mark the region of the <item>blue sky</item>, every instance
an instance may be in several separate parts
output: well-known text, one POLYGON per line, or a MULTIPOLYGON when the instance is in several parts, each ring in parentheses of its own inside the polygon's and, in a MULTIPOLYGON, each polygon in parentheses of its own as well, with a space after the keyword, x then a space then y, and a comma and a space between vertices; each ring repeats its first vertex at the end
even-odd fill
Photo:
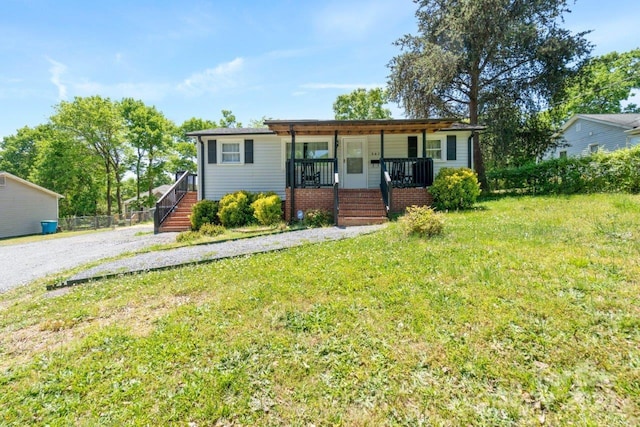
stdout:
MULTIPOLYGON (((357 88, 385 86, 389 60, 399 52, 392 42, 407 33, 415 33, 415 4, 410 0, 218 0, 214 1, 114 0, 101 2, 61 0, 2 0, 0 17, 0 138, 15 133, 18 128, 45 123, 59 101, 97 94, 114 99, 133 97, 155 106, 177 124, 191 117, 219 120, 221 109, 230 109, 242 123, 265 116, 282 119, 311 118, 324 119, 333 118, 332 104, 337 96, 357 88)), ((566 27, 574 31, 595 30, 588 37, 595 45, 594 56, 615 50, 626 51, 640 46, 638 27, 640 4, 637 0, 619 0, 605 4, 598 0, 578 0, 565 20, 566 27)), ((403 113, 393 105, 394 118, 401 118, 403 113)))

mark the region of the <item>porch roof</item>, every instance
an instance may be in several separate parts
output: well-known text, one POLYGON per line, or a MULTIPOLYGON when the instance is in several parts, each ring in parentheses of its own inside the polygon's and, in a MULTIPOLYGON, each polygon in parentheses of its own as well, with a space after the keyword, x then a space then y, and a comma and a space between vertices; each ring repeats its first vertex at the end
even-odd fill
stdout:
POLYGON ((332 134, 337 131, 341 135, 366 135, 379 134, 382 130, 386 134, 416 134, 424 132, 429 133, 441 131, 468 130, 466 131, 485 130, 485 126, 474 126, 460 122, 453 118, 444 118, 442 119, 392 119, 370 120, 268 120, 264 122, 270 130, 279 135, 290 135, 292 128, 297 135, 321 135, 332 134))

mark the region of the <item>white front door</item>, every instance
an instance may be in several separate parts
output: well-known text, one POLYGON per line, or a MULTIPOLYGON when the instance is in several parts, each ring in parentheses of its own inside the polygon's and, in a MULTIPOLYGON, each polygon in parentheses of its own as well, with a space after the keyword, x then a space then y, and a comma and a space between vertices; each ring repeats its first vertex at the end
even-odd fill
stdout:
POLYGON ((342 167, 340 170, 340 178, 343 188, 367 188, 367 142, 365 138, 343 138, 342 145, 342 167))

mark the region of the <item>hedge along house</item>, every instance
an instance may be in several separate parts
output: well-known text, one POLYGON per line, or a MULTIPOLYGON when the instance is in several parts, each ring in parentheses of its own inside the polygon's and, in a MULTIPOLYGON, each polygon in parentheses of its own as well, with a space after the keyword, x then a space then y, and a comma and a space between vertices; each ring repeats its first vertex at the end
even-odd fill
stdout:
POLYGON ((198 199, 220 200, 226 194, 241 190, 256 192, 275 191, 285 202, 285 220, 303 217, 309 209, 333 212, 337 225, 369 224, 385 221, 388 213, 401 212, 409 205, 428 205, 431 201, 428 189, 439 170, 444 167, 473 167, 471 134, 485 127, 467 125, 451 119, 417 119, 391 120, 267 120, 267 128, 217 128, 192 132, 187 135, 197 138, 198 149, 198 199))
POLYGON ((58 200, 64 196, 54 192, 6 172, 0 172, 0 238, 36 234, 42 231, 40 222, 44 220, 53 221, 58 221, 58 200))

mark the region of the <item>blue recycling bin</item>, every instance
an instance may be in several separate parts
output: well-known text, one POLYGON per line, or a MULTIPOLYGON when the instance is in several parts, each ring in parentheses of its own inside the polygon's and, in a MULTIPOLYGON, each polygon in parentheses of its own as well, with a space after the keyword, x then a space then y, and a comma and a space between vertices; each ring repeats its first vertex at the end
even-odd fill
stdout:
POLYGON ((57 221, 53 220, 43 220, 45 221, 41 221, 42 232, 43 236, 45 234, 52 234, 56 232, 57 228, 57 221))

